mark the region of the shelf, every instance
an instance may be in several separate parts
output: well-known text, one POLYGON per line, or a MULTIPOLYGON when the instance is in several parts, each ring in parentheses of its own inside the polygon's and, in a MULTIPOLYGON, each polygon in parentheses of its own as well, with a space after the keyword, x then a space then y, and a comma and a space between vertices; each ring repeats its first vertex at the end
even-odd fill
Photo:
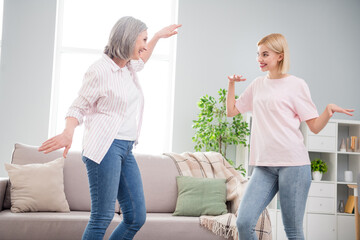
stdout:
POLYGON ((337 152, 336 151, 332 151, 322 150, 308 150, 309 153, 321 153, 336 154, 337 152))
MULTIPOLYGON (((308 150, 310 159, 321 158, 327 165, 328 171, 323 175, 323 181, 312 181, 312 183, 319 183, 313 185, 323 185, 318 187, 321 191, 316 196, 313 191, 310 201, 311 205, 307 205, 307 219, 308 223, 307 238, 316 239, 331 239, 318 236, 324 236, 319 234, 316 238, 313 232, 331 232, 333 240, 354 239, 355 231, 351 224, 354 224, 354 214, 337 212, 341 200, 345 205, 350 195, 353 195, 353 190, 346 185, 356 184, 357 175, 360 170, 360 151, 354 152, 350 151, 340 152, 340 146, 343 140, 346 145, 351 136, 357 136, 358 142, 360 141, 360 121, 336 120, 330 122, 335 123, 335 132, 333 131, 334 124, 329 124, 322 130, 324 134, 314 135, 310 133, 306 124, 302 124, 302 132, 304 136, 304 143, 308 150), (350 182, 345 182, 345 171, 352 171, 354 179, 350 182), (328 200, 329 202, 326 209, 326 213, 319 210, 324 210, 323 206, 328 200), (327 195, 333 198, 323 198, 319 196, 327 195), (318 205, 312 204, 318 201, 318 205), (325 228, 319 230, 320 226, 325 228), (318 223, 317 227, 312 226, 318 223), (331 202, 327 199, 333 199, 331 202), (333 212, 333 214, 328 213, 333 212)), ((355 143, 358 150, 360 147, 359 143, 355 143)))
POLYGON ((344 213, 337 212, 337 215, 340 216, 356 216, 354 214, 344 213))
POLYGON ((337 184, 348 185, 348 184, 357 185, 357 183, 355 182, 337 182, 337 184))
POLYGON ((312 180, 312 183, 323 183, 330 184, 334 184, 337 182, 333 181, 329 181, 323 180, 318 181, 312 180))
POLYGON ((341 119, 343 120, 337 119, 333 119, 328 122, 334 122, 338 123, 339 126, 344 126, 355 125, 359 125, 359 121, 355 120, 349 120, 341 119))
POLYGON ((308 214, 315 214, 328 215, 335 216, 335 213, 322 212, 312 211, 307 211, 308 214))
POLYGON ((337 154, 350 155, 360 155, 360 152, 342 152, 338 151, 337 154))

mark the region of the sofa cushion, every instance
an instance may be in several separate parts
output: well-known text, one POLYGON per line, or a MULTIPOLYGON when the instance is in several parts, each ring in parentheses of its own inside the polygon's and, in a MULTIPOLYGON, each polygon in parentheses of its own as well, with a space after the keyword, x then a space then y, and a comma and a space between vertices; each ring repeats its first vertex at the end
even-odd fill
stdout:
POLYGON ((187 176, 177 176, 178 192, 178 196, 175 213, 172 215, 177 216, 194 216, 209 215, 214 216, 221 215, 227 213, 226 196, 226 185, 225 183, 226 179, 198 178, 187 176))
MULTIPOLYGON (((225 238, 217 235, 206 229, 200 225, 199 217, 172 216, 172 213, 148 213, 147 218, 145 224, 135 236, 134 240, 144 239, 149 240, 169 240, 167 239, 176 240, 224 240, 225 238)), ((227 239, 231 240, 232 238, 227 239)))
POLYGON ((55 159, 57 160, 42 164, 30 164, 22 165, 5 163, 5 167, 9 175, 11 186, 11 212, 47 211, 69 212, 69 206, 64 193, 63 173, 64 159, 62 158, 55 159))
MULTIPOLYGON (((25 239, 30 240, 69 240, 80 239, 86 226, 90 216, 90 212, 74 211, 67 213, 33 212, 29 213, 12 213, 10 210, 0 211, 0 226, 1 240, 21 240, 25 239)), ((198 217, 175 217, 170 213, 148 213, 145 224, 135 236, 134 240, 140 239, 153 240, 171 239, 176 240, 192 239, 201 240, 224 240, 225 238, 217 236, 208 230, 200 226, 198 217)), ((106 232, 104 239, 109 239, 112 232, 121 221, 122 217, 116 213, 109 227, 106 232)))
MULTIPOLYGON (((82 160, 80 151, 74 151, 70 150, 67 156, 64 167, 64 189, 67 200, 71 211, 90 211, 91 204, 88 180, 86 167, 82 160)), ((20 164, 20 165, 32 163, 45 163, 57 158, 62 157, 63 150, 59 150, 46 154, 38 151, 38 147, 21 144, 15 144, 11 162, 14 164, 20 164)), ((119 205, 117 201, 116 204, 115 212, 119 212, 119 205)))
MULTIPOLYGON (((17 213, 13 213, 9 210, 0 211, 0 226, 1 240, 21 240, 25 239, 30 240, 69 240, 80 239, 89 220, 90 212, 80 211, 72 211, 68 213, 50 212, 39 212, 17 213)), ((121 221, 121 217, 116 213, 114 213, 114 217, 112 222, 106 232, 104 239, 108 239, 112 232, 121 221)))
POLYGON ((147 212, 152 213, 173 213, 175 209, 177 196, 177 189, 176 178, 179 174, 177 169, 172 159, 164 155, 136 154, 135 152, 134 156, 136 159, 140 170, 143 183, 146 205, 147 212))

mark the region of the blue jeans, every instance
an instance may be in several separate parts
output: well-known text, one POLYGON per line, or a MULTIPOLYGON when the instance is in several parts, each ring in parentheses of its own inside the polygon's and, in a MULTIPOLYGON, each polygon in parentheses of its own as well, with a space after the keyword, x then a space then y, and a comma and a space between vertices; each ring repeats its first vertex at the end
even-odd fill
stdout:
POLYGON ((116 228, 111 235, 109 239, 132 239, 146 221, 146 213, 145 202, 142 183, 140 172, 132 151, 133 142, 115 139, 107 153, 99 165, 91 160, 83 156, 83 160, 86 165, 89 181, 91 200, 91 216, 82 238, 84 240, 103 239, 106 230, 114 216, 116 199, 118 199, 123 215, 123 220, 116 228))
POLYGON ((303 220, 308 193, 311 182, 311 169, 309 164, 304 166, 282 167, 255 167, 254 171, 248 184, 247 189, 240 204, 237 221, 237 226, 239 233, 239 239, 244 240, 250 240, 257 239, 255 229, 258 219, 262 212, 271 201, 277 192, 279 192, 281 211, 286 234, 288 239, 304 239, 303 228, 303 220))

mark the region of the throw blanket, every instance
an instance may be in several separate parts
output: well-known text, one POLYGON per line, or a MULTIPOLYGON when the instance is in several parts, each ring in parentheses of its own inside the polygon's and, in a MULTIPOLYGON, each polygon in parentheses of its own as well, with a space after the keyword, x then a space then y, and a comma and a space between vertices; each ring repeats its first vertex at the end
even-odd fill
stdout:
MULTIPOLYGON (((247 184, 247 180, 226 161, 220 153, 214 152, 197 152, 195 153, 184 153, 180 154, 172 153, 163 153, 173 159, 176 166, 181 176, 189 176, 201 178, 219 178, 226 179, 227 195, 227 201, 231 204, 230 208, 232 212, 219 216, 200 216, 200 224, 214 233, 220 236, 227 238, 231 237, 234 239, 238 239, 238 234, 236 225, 237 211, 243 194, 244 194, 247 184)), ((259 239, 260 240, 272 240, 271 229, 271 224, 268 212, 265 209, 259 218, 255 230, 259 239)))

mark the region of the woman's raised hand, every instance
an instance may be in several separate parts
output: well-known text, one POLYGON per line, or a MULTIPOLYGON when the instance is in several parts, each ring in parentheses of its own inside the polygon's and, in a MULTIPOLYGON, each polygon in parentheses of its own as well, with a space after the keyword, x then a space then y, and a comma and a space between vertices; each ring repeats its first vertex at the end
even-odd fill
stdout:
POLYGON ((174 24, 170 25, 166 27, 165 27, 156 33, 156 35, 160 38, 167 38, 174 35, 178 33, 176 30, 177 29, 183 25, 180 24, 174 24))
POLYGON ((235 74, 232 76, 228 76, 229 82, 237 82, 246 81, 246 78, 242 78, 244 77, 241 75, 235 75, 235 74))
POLYGON ((63 156, 65 159, 70 148, 72 143, 73 133, 64 131, 64 132, 60 134, 49 139, 42 144, 38 149, 38 151, 43 152, 46 154, 59 149, 65 147, 65 149, 63 153, 63 156))

